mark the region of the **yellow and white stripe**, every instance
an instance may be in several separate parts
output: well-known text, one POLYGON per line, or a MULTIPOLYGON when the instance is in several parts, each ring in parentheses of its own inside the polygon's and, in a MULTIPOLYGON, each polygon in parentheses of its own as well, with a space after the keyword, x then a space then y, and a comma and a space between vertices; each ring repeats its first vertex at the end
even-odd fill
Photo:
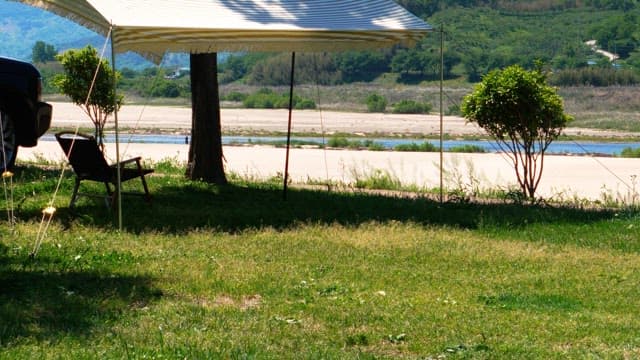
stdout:
POLYGON ((304 52, 358 50, 388 47, 398 43, 411 44, 421 39, 431 30, 430 26, 391 0, 206 0, 20 0, 25 3, 48 10, 77 22, 106 36, 112 25, 114 45, 118 52, 133 51, 143 54, 152 59, 159 60, 165 52, 179 52, 202 53, 224 51, 292 51, 304 52))

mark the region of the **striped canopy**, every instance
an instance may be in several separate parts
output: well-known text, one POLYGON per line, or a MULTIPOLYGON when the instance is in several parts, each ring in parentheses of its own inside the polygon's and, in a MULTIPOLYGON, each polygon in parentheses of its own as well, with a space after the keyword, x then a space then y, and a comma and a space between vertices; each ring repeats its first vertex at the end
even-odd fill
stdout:
POLYGON ((221 51, 296 51, 305 52, 373 49, 390 46, 397 43, 411 44, 421 39, 430 30, 430 26, 391 0, 19 0, 24 3, 48 10, 105 35, 112 29, 113 44, 117 52, 134 51, 158 62, 165 52, 207 53, 221 51))

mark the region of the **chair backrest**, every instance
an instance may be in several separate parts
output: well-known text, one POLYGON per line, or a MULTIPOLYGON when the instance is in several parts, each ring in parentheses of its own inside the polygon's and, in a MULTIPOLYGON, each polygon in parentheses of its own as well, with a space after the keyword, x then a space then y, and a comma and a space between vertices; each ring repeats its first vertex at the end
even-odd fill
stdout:
POLYGON ((111 169, 99 147, 95 138, 85 134, 70 132, 61 132, 54 135, 56 139, 65 153, 74 171, 79 178, 100 181, 109 181, 112 175, 111 169))

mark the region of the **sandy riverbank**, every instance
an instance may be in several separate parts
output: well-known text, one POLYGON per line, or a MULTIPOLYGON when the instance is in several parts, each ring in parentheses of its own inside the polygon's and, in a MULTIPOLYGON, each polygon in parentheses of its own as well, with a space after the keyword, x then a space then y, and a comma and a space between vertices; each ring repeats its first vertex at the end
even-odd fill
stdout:
MULTIPOLYGON (((366 178, 376 170, 384 171, 400 180, 404 184, 413 184, 430 189, 439 186, 439 155, 435 153, 384 152, 310 149, 292 149, 289 172, 293 182, 304 183, 311 179, 322 181, 329 180, 349 184, 360 178, 366 178)), ((547 156, 544 174, 538 190, 541 196, 569 200, 578 198, 595 200, 602 199, 603 193, 616 198, 628 198, 635 193, 635 178, 640 172, 640 159, 598 158, 575 156, 547 156)), ((444 177, 446 188, 469 187, 471 183, 482 188, 503 188, 517 184, 510 164, 502 154, 459 154, 445 153, 444 167, 447 172, 444 177)), ((226 171, 253 178, 267 178, 284 172, 285 149, 260 146, 243 147, 225 146, 226 171)), ((168 144, 135 144, 121 145, 122 158, 141 156, 145 159, 154 162, 166 159, 182 163, 187 161, 188 145, 168 144)), ((56 142, 42 141, 36 148, 20 149, 19 160, 30 160, 45 158, 54 161, 63 161, 64 156, 56 142)), ((109 157, 114 158, 114 145, 109 143, 107 151, 109 157)))
MULTIPOLYGON (((293 112, 292 131, 296 133, 326 133, 377 134, 421 136, 434 136, 440 133, 440 115, 419 115, 339 112, 333 111, 297 110, 293 112)), ((191 109, 184 107, 124 105, 119 113, 119 124, 122 129, 132 129, 142 132, 189 134, 191 127, 191 109)), ((288 114, 287 110, 243 109, 221 109, 223 133, 286 133, 287 129, 288 114)), ((68 103, 52 102, 54 110, 52 126, 56 128, 74 129, 77 125, 86 128, 93 126, 81 109, 74 104, 68 103)), ((484 131, 476 125, 466 123, 463 118, 456 116, 444 116, 443 121, 444 133, 450 136, 466 136, 485 135, 484 131)), ((623 133, 579 128, 567 128, 566 133, 570 135, 606 136, 627 135, 623 133)))
MULTIPOLYGON (((310 179, 322 181, 331 180, 347 184, 369 176, 374 170, 381 170, 399 179, 403 183, 430 188, 439 187, 439 153, 384 152, 308 149, 292 149, 289 173, 294 182, 305 182, 310 179)), ((546 197, 601 199, 603 193, 618 198, 629 197, 635 193, 635 180, 640 171, 640 159, 600 158, 573 156, 547 156, 544 173, 539 189, 539 194, 546 197)), ((446 171, 445 184, 447 188, 468 187, 473 183, 482 188, 508 187, 516 184, 514 171, 505 156, 500 154, 445 154, 444 167, 446 171)), ((368 133, 439 133, 439 116, 370 114, 322 112, 322 122, 326 132, 368 133)), ((285 149, 261 146, 237 147, 228 145, 224 149, 227 171, 250 177, 264 178, 282 174, 284 170, 285 149)), ((175 107, 159 107, 125 106, 120 113, 121 127, 171 132, 189 131, 190 127, 190 109, 175 107)), ((286 131, 286 112, 281 110, 257 110, 223 109, 223 129, 241 131, 286 131)), ((125 136, 121 148, 121 158, 136 156, 155 162, 168 158, 183 164, 187 161, 188 145, 166 144, 127 144, 125 136)), ((54 127, 72 129, 77 125, 91 126, 85 116, 74 104, 54 103, 54 127)), ((31 160, 42 158, 53 161, 62 161, 64 157, 56 142, 41 141, 37 148, 20 148, 18 160, 31 160)), ((294 132, 320 131, 320 114, 315 111, 296 111, 294 115, 294 132)), ((481 134, 482 130, 455 117, 446 117, 445 132, 462 135, 481 134)), ((108 144, 108 157, 115 158, 114 144, 108 144)))

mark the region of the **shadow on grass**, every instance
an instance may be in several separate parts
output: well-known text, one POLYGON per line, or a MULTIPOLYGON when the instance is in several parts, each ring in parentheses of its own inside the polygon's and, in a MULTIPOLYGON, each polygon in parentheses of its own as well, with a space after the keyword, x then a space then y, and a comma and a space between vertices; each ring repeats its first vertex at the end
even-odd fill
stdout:
MULTIPOLYGON (((151 206, 136 198, 124 198, 123 221, 126 229, 136 233, 150 230, 171 233, 179 233, 193 228, 208 227, 231 233, 249 229, 268 227, 284 229, 302 222, 351 226, 369 222, 408 221, 424 225, 445 226, 467 229, 477 229, 487 225, 511 228, 538 223, 586 223, 612 218, 614 214, 608 211, 579 209, 568 207, 528 206, 513 204, 441 203, 424 198, 409 198, 377 195, 361 192, 354 193, 291 189, 285 202, 281 189, 276 186, 266 186, 252 185, 248 186, 230 185, 221 187, 195 183, 190 183, 179 186, 165 185, 154 190, 154 200, 151 206)), ((89 218, 94 225, 109 227, 114 225, 114 215, 105 212, 104 207, 94 202, 85 202, 72 213, 68 211, 60 214, 71 218, 78 216, 89 218)))
MULTIPOLYGON (((266 227, 284 229, 303 222, 352 226, 373 221, 410 221, 418 224, 470 229, 492 228, 517 229, 534 224, 562 225, 567 224, 586 224, 615 218, 614 211, 578 208, 569 206, 534 206, 500 203, 441 203, 425 198, 415 198, 374 195, 363 192, 335 192, 290 188, 287 200, 283 200, 281 184, 233 184, 225 186, 218 186, 184 180, 181 175, 161 175, 149 178, 154 201, 150 206, 140 198, 125 196, 123 202, 123 222, 126 230, 136 233, 151 231, 165 233, 180 233, 195 228, 208 227, 227 232, 235 232, 266 227)), ((108 211, 102 202, 82 197, 73 211, 65 206, 58 209, 55 217, 67 227, 72 227, 76 223, 113 229, 116 222, 115 211, 108 211)), ((59 174, 59 169, 45 170, 34 167, 27 167, 17 174, 20 183, 16 197, 29 198, 34 194, 49 196, 54 191, 59 174)), ((36 208, 31 204, 24 204, 15 213, 23 220, 41 221, 41 207, 36 208)), ((67 172, 58 196, 68 202, 73 182, 71 172, 67 172)), ((105 192, 100 184, 95 184, 95 191, 105 192)))
POLYGON ((110 324, 128 310, 140 308, 162 296, 161 291, 152 287, 152 278, 117 275, 107 271, 61 271, 59 261, 41 256, 34 260, 21 258, 11 255, 6 247, 0 244, 0 347, 17 339, 31 337, 41 340, 48 339, 55 341, 60 339, 61 334, 80 338, 93 336, 109 329, 110 324))

